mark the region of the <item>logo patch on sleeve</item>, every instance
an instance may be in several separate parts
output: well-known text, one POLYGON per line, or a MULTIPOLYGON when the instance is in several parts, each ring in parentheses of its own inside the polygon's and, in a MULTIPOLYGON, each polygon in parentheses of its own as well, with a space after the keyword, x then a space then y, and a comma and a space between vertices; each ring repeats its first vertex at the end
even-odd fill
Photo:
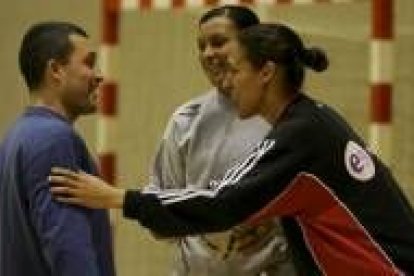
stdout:
POLYGON ((348 173, 354 178, 360 181, 366 181, 370 180, 374 177, 375 173, 375 168, 374 163, 371 157, 366 150, 359 145, 353 141, 349 141, 346 146, 344 155, 345 161, 345 165, 348 173))

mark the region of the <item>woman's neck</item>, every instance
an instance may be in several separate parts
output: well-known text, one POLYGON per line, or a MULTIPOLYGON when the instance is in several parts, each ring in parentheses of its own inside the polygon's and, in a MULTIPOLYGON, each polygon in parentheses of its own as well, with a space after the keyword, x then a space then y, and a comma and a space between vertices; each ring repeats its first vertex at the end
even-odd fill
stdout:
POLYGON ((273 124, 278 121, 281 116, 284 112, 287 106, 296 98, 297 94, 293 92, 277 93, 276 94, 274 90, 273 93, 267 93, 267 99, 265 99, 265 103, 261 111, 261 115, 265 120, 271 124, 273 124))

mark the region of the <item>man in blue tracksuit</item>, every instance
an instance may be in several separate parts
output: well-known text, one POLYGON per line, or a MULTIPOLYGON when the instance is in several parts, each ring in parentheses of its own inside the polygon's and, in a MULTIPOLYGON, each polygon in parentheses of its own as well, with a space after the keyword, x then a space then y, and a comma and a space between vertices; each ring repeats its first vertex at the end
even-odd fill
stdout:
POLYGON ((29 90, 31 104, 9 131, 0 147, 0 276, 42 276, 61 275, 74 276, 114 275, 110 231, 107 213, 103 210, 93 210, 65 205, 52 200, 47 179, 51 167, 58 164, 64 167, 83 170, 96 175, 97 170, 84 142, 71 126, 78 116, 94 112, 96 108, 96 89, 101 80, 94 68, 96 54, 90 50, 86 33, 80 27, 64 22, 45 22, 33 26, 24 36, 19 55, 20 68, 29 90))

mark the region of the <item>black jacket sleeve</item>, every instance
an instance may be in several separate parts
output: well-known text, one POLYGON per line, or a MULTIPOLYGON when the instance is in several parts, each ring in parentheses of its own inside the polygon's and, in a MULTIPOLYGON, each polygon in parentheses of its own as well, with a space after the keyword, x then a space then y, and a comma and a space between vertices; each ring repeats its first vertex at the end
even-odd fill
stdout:
POLYGON ((142 225, 163 236, 181 236, 226 230, 242 222, 251 215, 260 209, 284 190, 298 173, 305 170, 312 158, 313 149, 309 127, 300 122, 292 122, 283 125, 272 131, 269 135, 250 155, 245 161, 236 165, 229 170, 223 179, 212 184, 212 190, 198 190, 192 189, 155 191, 144 193, 137 191, 128 191, 125 198, 123 211, 125 217, 138 220, 142 225))

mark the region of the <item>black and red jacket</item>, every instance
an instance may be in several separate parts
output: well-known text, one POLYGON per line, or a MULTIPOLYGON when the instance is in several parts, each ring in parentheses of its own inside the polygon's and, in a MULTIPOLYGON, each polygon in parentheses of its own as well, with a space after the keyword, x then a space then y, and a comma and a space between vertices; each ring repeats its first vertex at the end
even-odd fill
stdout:
POLYGON ((285 112, 264 141, 244 160, 230 169, 223 179, 211 182, 211 190, 184 189, 144 192, 128 191, 125 198, 124 216, 138 220, 144 226, 164 236, 179 236, 226 230, 237 224, 254 224, 277 216, 282 218, 300 275, 414 275, 414 212, 387 167, 374 155, 367 150, 363 141, 339 115, 327 106, 319 103, 301 94, 286 108, 285 112))

